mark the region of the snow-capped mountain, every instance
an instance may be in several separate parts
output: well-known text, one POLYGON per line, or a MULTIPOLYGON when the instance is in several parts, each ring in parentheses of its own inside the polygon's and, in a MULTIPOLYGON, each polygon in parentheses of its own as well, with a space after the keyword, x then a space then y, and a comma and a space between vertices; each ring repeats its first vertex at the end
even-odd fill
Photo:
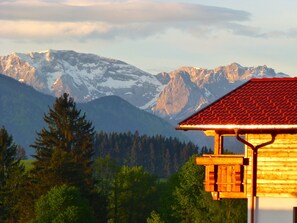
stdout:
POLYGON ((19 53, 14 53, 7 56, 0 57, 0 72, 6 75, 32 86, 39 91, 56 96, 60 95, 64 92, 68 92, 77 102, 86 102, 103 96, 114 95, 119 96, 139 108, 147 110, 164 118, 169 119, 174 123, 184 118, 213 101, 217 99, 253 77, 261 78, 264 77, 290 77, 282 73, 276 73, 273 69, 266 66, 248 67, 244 67, 236 63, 225 66, 221 66, 214 69, 208 69, 192 67, 183 67, 169 73, 164 72, 157 75, 152 75, 122 61, 101 57, 96 55, 79 53, 72 51, 63 51, 49 50, 37 53, 37 52, 25 54, 19 53))
POLYGON ((288 75, 281 73, 276 73, 273 69, 266 66, 248 67, 244 67, 236 63, 225 66, 221 66, 214 69, 209 69, 190 67, 183 67, 172 72, 168 73, 162 73, 161 77, 170 77, 168 83, 161 93, 152 109, 153 112, 158 115, 174 121, 178 121, 186 117, 217 99, 252 78, 279 77, 289 77, 288 75))
POLYGON ((47 94, 58 96, 65 92, 69 93, 77 102, 86 102, 103 96, 116 95, 121 97, 137 107, 146 108, 152 104, 156 99, 164 86, 156 77, 122 61, 100 57, 96 55, 79 53, 72 51, 63 51, 49 50, 42 52, 34 52, 26 54, 18 53, 14 53, 7 56, 0 57, 0 73, 4 74, 34 87, 35 89, 47 94))

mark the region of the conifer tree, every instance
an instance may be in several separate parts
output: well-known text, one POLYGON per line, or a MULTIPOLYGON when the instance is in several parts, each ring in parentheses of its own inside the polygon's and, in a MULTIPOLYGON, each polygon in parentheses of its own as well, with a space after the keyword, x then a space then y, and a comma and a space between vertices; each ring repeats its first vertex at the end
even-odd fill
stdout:
POLYGON ((11 173, 14 171, 15 167, 19 165, 20 161, 18 160, 17 159, 17 147, 13 142, 12 135, 11 137, 3 126, 0 130, 0 185, 6 184, 5 183, 5 181, 9 178, 11 173))
POLYGON ((3 126, 0 130, 0 222, 13 221, 17 218, 18 212, 16 205, 17 205, 16 191, 20 189, 20 185, 18 181, 21 177, 24 171, 24 167, 20 164, 20 160, 17 157, 17 145, 14 144, 12 136, 11 137, 3 126))
POLYGON ((37 135, 34 145, 30 146, 36 150, 34 167, 32 171, 38 183, 38 188, 41 189, 41 194, 47 191, 53 186, 65 184, 76 186, 81 189, 82 192, 89 192, 91 187, 91 169, 92 157, 94 153, 94 129, 91 122, 87 121, 85 114, 81 115, 81 111, 76 108, 76 104, 73 99, 68 94, 64 93, 61 97, 57 98, 52 108, 49 108, 48 114, 45 114, 44 118, 47 128, 43 128, 37 135))

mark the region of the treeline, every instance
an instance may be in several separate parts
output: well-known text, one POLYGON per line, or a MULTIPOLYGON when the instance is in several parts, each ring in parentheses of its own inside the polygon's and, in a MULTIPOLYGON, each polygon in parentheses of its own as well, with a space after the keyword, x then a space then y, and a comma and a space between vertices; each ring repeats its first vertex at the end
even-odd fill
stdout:
POLYGON ((166 178, 177 172, 186 161, 193 155, 199 153, 199 147, 190 142, 187 143, 181 142, 176 138, 166 138, 160 135, 153 136, 141 135, 141 137, 137 131, 133 135, 131 132, 125 133, 109 133, 101 132, 97 134, 95 138, 95 157, 101 157, 110 156, 120 166, 124 165, 129 167, 138 166, 142 166, 144 170, 150 172, 151 174, 161 178, 166 178))
MULTIPOLYGON (((195 164, 195 155, 191 156, 179 169, 180 163, 176 162, 176 167, 170 167, 163 174, 168 174, 176 168, 177 172, 166 179, 161 179, 143 169, 139 164, 157 156, 159 147, 161 156, 171 156, 170 148, 180 148, 186 154, 179 155, 181 160, 193 153, 197 152, 197 148, 179 142, 174 139, 165 139, 159 136, 155 136, 155 141, 150 143, 146 136, 139 136, 138 133, 132 134, 125 139, 124 134, 107 134, 101 133, 96 136, 92 123, 86 120, 86 116, 76 109, 76 105, 70 96, 65 94, 56 100, 54 105, 44 117, 44 121, 47 127, 38 132, 32 148, 35 149, 35 160, 31 169, 26 171, 20 161, 17 146, 4 127, 0 128, 0 222, 9 223, 23 222, 38 223, 50 223, 54 222, 65 223, 192 223, 240 223, 246 222, 247 204, 246 200, 232 200, 213 201, 211 195, 203 190, 204 168, 195 164), (107 150, 116 151, 122 144, 127 146, 132 144, 131 149, 123 150, 127 152, 120 163, 116 162, 117 157, 112 153, 102 153, 107 150), (156 152, 155 156, 146 157, 139 154, 148 143, 149 151, 156 152), (104 150, 99 149, 99 140, 104 141, 104 150), (119 143, 118 147, 114 146, 109 147, 107 142, 112 143, 119 143), (99 139, 105 135, 108 140, 99 139), (98 150, 93 149, 98 145, 98 150), (128 158, 132 155, 133 159, 128 158)), ((166 160, 171 162, 175 157, 171 157, 166 160)), ((154 168, 160 167, 154 162, 154 168)), ((207 152, 207 148, 201 149, 207 152)), ((163 163, 161 167, 167 166, 163 163)))
POLYGON ((101 200, 101 205, 106 204, 101 207, 101 218, 102 222, 135 223, 234 223, 243 223, 247 222, 247 203, 245 199, 229 199, 218 201, 214 201, 210 193, 205 192, 203 183, 204 177, 204 167, 195 165, 195 154, 183 165, 179 171, 165 180, 161 180, 157 178, 145 171, 139 166, 130 167, 124 166, 119 166, 108 156, 104 158, 98 158, 95 162, 93 168, 95 180, 97 178, 96 186, 96 190, 100 197, 106 199, 101 200))

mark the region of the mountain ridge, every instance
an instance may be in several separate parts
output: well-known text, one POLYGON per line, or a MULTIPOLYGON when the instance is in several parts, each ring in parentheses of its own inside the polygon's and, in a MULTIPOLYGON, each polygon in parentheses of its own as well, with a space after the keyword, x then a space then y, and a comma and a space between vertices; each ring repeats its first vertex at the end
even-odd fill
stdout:
POLYGON ((155 104, 152 108, 153 113, 170 120, 177 122, 188 116, 207 105, 226 94, 247 81, 252 78, 283 77, 289 77, 289 75, 282 73, 276 73, 273 68, 268 68, 266 65, 254 67, 244 67, 237 63, 233 63, 226 66, 222 66, 212 69, 189 67, 182 67, 169 73, 170 80, 161 93, 155 104))
POLYGON ((78 53, 74 51, 58 50, 48 50, 41 53, 33 52, 27 54, 19 53, 14 53, 7 56, 0 57, 0 72, 15 79, 26 83, 32 86, 38 91, 55 96, 59 96, 65 91, 71 95, 77 102, 86 102, 103 96, 114 95, 120 96, 127 101, 138 107, 143 107, 156 97, 163 86, 154 75, 150 74, 122 61, 98 56, 94 54, 78 53))
MULTIPOLYGON (((36 135, 44 126, 43 116, 48 113, 48 107, 52 106, 55 100, 53 96, 47 95, 39 92, 29 86, 4 75, 0 74, 0 126, 4 126, 13 137, 15 142, 23 146, 26 150, 28 155, 33 154, 33 150, 28 147, 34 142, 36 135)), ((97 132, 101 131, 108 132, 125 132, 129 131, 134 132, 138 130, 139 134, 154 135, 159 134, 165 137, 176 137, 183 141, 188 141, 187 137, 180 132, 175 131, 174 127, 163 119, 145 111, 139 109, 117 96, 106 96, 87 103, 76 103, 78 108, 82 113, 86 113, 86 118, 92 122, 97 132)))
POLYGON ((170 72, 162 72, 156 75, 151 74, 122 61, 99 56, 94 54, 78 53, 74 51, 60 50, 48 50, 40 53, 34 52, 25 54, 21 53, 14 53, 7 56, 0 57, 0 72, 15 79, 32 86, 39 91, 54 96, 58 96, 65 92, 69 93, 77 102, 86 102, 109 95, 116 95, 122 98, 138 108, 148 111, 169 121, 174 124, 212 102, 252 78, 279 77, 289 77, 289 75, 280 72, 276 73, 274 69, 270 68, 265 65, 252 67, 246 67, 234 62, 225 66, 219 66, 212 69, 197 67, 184 66, 170 72))

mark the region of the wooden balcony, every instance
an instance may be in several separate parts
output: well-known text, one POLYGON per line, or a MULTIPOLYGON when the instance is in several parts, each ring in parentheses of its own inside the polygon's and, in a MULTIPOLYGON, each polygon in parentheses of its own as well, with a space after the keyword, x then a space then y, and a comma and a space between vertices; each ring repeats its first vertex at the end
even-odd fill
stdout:
POLYGON ((248 165, 248 160, 242 155, 218 155, 208 154, 196 158, 196 165, 205 165, 205 182, 204 180, 205 191, 212 192, 214 199, 227 198, 246 198, 245 188, 244 181, 244 165, 248 165))

